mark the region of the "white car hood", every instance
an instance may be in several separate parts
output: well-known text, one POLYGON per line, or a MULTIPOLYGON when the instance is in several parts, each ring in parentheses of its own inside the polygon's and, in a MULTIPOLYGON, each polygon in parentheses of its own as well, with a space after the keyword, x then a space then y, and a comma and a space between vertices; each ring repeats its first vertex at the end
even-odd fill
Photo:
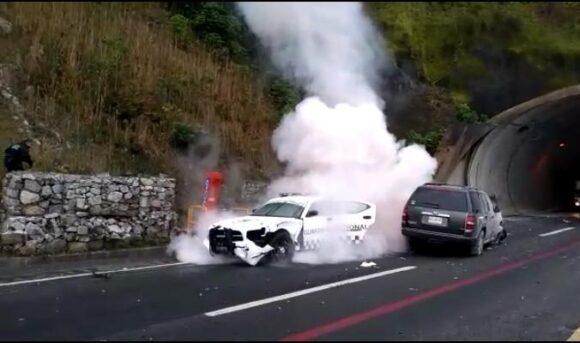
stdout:
POLYGON ((212 227, 219 226, 226 228, 240 231, 244 233, 251 230, 258 230, 264 227, 268 230, 271 228, 274 229, 280 224, 287 221, 294 219, 290 218, 270 217, 256 216, 245 216, 243 217, 233 218, 220 221, 214 224, 212 227))

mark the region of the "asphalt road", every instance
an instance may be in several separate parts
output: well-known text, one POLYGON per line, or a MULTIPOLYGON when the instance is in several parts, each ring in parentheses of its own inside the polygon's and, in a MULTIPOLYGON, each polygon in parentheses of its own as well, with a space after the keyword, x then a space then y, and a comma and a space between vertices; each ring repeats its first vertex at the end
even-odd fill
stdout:
MULTIPOLYGON (((445 247, 373 260, 378 266, 362 269, 359 262, 316 266, 301 264, 285 266, 251 267, 241 263, 207 266, 165 264, 151 269, 128 270, 112 274, 107 278, 85 276, 11 285, 14 280, 29 280, 46 277, 40 270, 10 279, 10 273, 4 273, 0 282, 0 340, 563 340, 567 340, 580 325, 580 218, 554 216, 549 218, 537 217, 521 217, 505 219, 510 235, 502 245, 493 247, 477 258, 465 257, 461 250, 445 247), (539 235, 569 227, 575 228, 545 236, 539 235), (339 286, 334 283, 345 280, 352 282, 339 286), (272 301, 272 297, 285 295, 282 300, 272 301), (246 303, 263 300, 252 307, 246 303)), ((73 275, 82 271, 77 264, 71 271, 57 275, 73 275)))

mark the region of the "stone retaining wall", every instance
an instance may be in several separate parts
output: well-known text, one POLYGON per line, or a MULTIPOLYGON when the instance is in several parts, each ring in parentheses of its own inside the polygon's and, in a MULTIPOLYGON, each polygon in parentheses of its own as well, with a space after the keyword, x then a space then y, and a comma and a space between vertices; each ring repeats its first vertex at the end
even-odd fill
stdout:
POLYGON ((158 244, 167 242, 176 218, 174 210, 175 188, 175 179, 163 177, 114 177, 107 175, 79 175, 17 172, 8 174, 3 181, 2 202, 5 217, 0 230, 0 250, 3 254, 18 255, 52 254, 66 252, 76 253, 94 250, 158 244))

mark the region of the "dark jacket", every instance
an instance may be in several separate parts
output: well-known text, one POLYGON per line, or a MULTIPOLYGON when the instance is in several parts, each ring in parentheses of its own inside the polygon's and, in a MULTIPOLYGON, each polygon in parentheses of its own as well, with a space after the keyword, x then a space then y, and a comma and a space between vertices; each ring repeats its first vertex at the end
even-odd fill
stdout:
POLYGON ((30 147, 25 143, 11 144, 5 151, 4 164, 7 172, 16 171, 20 171, 24 170, 23 163, 27 163, 31 168, 33 166, 33 162, 30 155, 30 147))

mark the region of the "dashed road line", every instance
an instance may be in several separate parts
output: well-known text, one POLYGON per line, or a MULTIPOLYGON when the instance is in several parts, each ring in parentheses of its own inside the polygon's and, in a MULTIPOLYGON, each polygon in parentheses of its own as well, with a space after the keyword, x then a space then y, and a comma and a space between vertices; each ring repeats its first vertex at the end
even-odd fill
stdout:
POLYGON ((549 232, 541 234, 538 235, 541 237, 545 237, 557 234, 568 231, 575 229, 577 228, 575 227, 568 227, 564 228, 549 232))
POLYGON ((376 273, 366 275, 319 286, 306 289, 285 294, 264 299, 250 302, 205 313, 205 316, 214 317, 244 310, 268 304, 293 298, 321 291, 346 285, 360 282, 377 278, 388 275, 411 270, 416 268, 416 266, 408 266, 399 268, 376 273))
POLYGON ((344 317, 300 332, 294 333, 282 338, 281 341, 307 341, 326 336, 332 333, 340 331, 381 316, 387 315, 427 300, 492 278, 514 270, 532 262, 542 260, 562 253, 566 251, 580 246, 580 240, 576 240, 570 244, 558 247, 558 248, 533 255, 520 260, 497 266, 489 270, 465 279, 456 281, 392 302, 384 304, 368 310, 348 315, 344 317))
POLYGON ((569 338, 567 341, 573 341, 580 342, 580 326, 569 338))
MULTIPOLYGON (((91 272, 87 273, 83 273, 68 275, 62 275, 60 276, 43 278, 9 282, 4 283, 0 283, 0 287, 5 287, 37 283, 60 280, 68 279, 85 277, 95 275, 91 272)), ((175 266, 186 264, 189 262, 178 262, 174 263, 171 263, 138 267, 118 269, 119 270, 101 271, 95 271, 96 274, 110 274, 143 270, 156 269, 175 266)))

